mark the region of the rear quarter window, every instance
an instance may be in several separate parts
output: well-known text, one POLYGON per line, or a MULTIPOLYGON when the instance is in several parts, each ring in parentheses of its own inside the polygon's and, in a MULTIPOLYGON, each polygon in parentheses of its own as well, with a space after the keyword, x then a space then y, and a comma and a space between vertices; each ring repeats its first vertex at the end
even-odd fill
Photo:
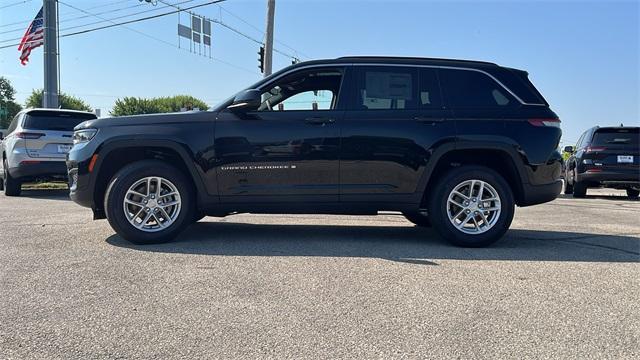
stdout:
POLYGON ((89 120, 96 119, 96 116, 92 114, 74 113, 52 112, 43 111, 41 112, 31 112, 26 115, 23 125, 25 129, 33 130, 52 131, 73 131, 73 128, 82 122, 89 120))
POLYGON ((487 75, 481 72, 469 70, 441 69, 440 74, 442 88, 449 105, 455 108, 506 108, 516 104, 516 100, 499 84, 487 75))

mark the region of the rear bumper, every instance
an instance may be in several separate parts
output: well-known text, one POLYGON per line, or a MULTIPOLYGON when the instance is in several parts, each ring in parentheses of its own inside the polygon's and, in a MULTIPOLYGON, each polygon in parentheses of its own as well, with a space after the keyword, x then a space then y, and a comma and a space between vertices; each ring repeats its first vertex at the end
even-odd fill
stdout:
POLYGON ((523 198, 519 206, 527 206, 539 204, 551 201, 557 198, 560 193, 562 189, 562 180, 558 180, 549 184, 539 185, 523 184, 523 198))
POLYGON ((8 170, 11 176, 18 179, 23 178, 53 177, 67 178, 67 169, 64 161, 40 161, 42 162, 26 163, 21 163, 17 166, 12 168, 10 167, 8 170))
POLYGON ((640 186, 640 172, 636 171, 622 172, 607 172, 603 171, 601 172, 588 173, 586 172, 577 174, 577 180, 581 182, 604 185, 629 186, 640 186))

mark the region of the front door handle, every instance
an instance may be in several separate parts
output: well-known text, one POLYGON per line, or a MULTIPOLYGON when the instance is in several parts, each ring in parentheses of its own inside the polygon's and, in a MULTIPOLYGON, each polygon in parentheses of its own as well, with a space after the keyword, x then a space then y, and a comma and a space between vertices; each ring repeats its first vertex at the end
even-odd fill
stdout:
POLYGON ((323 125, 333 123, 335 120, 331 118, 321 117, 309 117, 311 118, 306 118, 305 121, 306 123, 316 125, 323 125))
POLYGON ((413 118, 414 120, 415 121, 423 123, 440 123, 446 121, 446 118, 440 118, 424 117, 420 117, 418 116, 413 118))

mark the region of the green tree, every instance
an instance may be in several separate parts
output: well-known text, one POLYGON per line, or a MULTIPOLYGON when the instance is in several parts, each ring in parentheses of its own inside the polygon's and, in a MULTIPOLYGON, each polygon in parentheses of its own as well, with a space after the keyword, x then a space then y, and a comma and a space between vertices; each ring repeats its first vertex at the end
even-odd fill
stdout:
POLYGON ((133 97, 125 97, 122 99, 117 99, 114 106, 110 112, 111 116, 119 116, 143 114, 148 114, 170 112, 170 108, 162 105, 154 99, 149 99, 133 97))
POLYGON ((15 90, 9 80, 4 77, 0 77, 0 128, 5 129, 9 126, 10 123, 13 118, 22 108, 19 104, 15 102, 15 90))
POLYGON ((109 113, 113 116, 119 116, 143 114, 163 113, 172 112, 178 112, 183 108, 190 110, 197 108, 201 110, 207 110, 209 107, 205 102, 192 96, 186 95, 177 95, 177 96, 146 99, 147 98, 129 97, 125 97, 121 99, 117 99, 113 108, 109 113))
MULTIPOLYGON (((61 93, 59 97, 59 104, 62 109, 66 109, 84 111, 93 111, 93 109, 85 102, 81 99, 64 93, 61 93)), ((37 90, 33 90, 31 94, 27 99, 25 104, 27 108, 28 107, 35 108, 43 106, 43 92, 42 88, 37 90)))

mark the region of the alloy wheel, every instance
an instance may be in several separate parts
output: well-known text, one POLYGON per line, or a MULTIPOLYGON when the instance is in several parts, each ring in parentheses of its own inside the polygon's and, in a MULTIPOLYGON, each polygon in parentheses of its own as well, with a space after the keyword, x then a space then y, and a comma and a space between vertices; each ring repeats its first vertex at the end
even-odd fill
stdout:
POLYGON ((482 180, 466 180, 457 185, 449 194, 446 206, 447 214, 451 223, 458 230, 466 234, 479 234, 484 233, 493 227, 497 222, 500 216, 501 210, 501 199, 494 187, 482 180))
POLYGON ((180 213, 182 204, 180 194, 175 185, 167 179, 160 177, 145 177, 135 182, 127 191, 123 201, 123 207, 125 215, 130 224, 141 231, 148 232, 155 232, 163 230, 171 226, 176 220, 180 213))

